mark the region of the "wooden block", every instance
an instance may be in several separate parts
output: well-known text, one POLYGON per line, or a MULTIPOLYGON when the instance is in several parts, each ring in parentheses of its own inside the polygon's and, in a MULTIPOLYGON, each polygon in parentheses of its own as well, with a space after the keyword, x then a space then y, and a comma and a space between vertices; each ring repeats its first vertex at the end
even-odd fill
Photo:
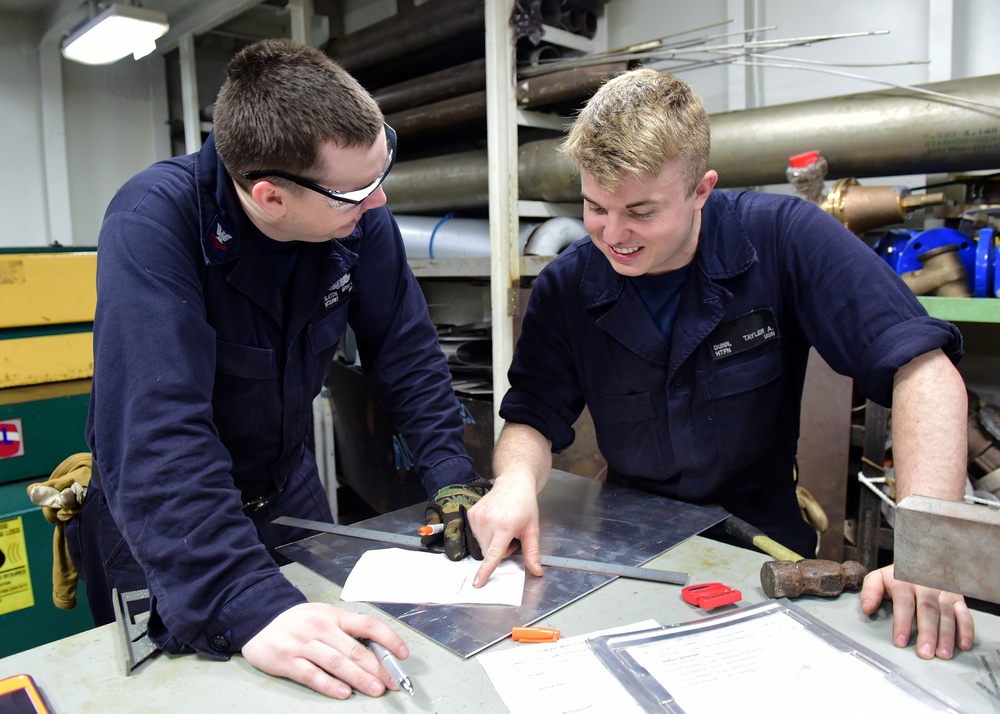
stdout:
POLYGON ((919 496, 909 496, 897 505, 895 521, 895 577, 900 580, 933 587, 994 603, 1000 603, 1000 509, 984 505, 955 502, 919 496))

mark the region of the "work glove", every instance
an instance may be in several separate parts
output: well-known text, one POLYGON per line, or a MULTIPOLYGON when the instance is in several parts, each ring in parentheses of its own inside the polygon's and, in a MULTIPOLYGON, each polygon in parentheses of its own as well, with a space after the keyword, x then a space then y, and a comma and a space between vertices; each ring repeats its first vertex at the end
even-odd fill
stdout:
POLYGON ((829 527, 829 522, 828 517, 822 506, 808 490, 799 484, 796 488, 797 501, 804 520, 812 526, 819 533, 825 533, 829 527))
POLYGON ((480 500, 489 489, 489 483, 482 478, 472 483, 446 486, 439 490, 425 508, 425 521, 427 525, 444 524, 443 534, 435 534, 422 537, 422 543, 426 546, 432 545, 443 535, 446 558, 457 562, 470 554, 477 560, 483 560, 481 549, 468 523, 467 510, 480 500))

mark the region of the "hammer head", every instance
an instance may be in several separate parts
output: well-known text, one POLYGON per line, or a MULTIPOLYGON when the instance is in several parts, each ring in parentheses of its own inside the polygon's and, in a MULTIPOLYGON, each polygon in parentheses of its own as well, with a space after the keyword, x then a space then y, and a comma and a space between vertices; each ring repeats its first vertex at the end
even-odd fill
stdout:
POLYGON ((835 597, 845 589, 856 590, 860 588, 867 572, 863 565, 855 561, 847 561, 843 563, 827 560, 808 559, 795 562, 781 561, 767 561, 762 566, 760 575, 762 588, 769 598, 794 598, 804 594, 828 597, 835 597))

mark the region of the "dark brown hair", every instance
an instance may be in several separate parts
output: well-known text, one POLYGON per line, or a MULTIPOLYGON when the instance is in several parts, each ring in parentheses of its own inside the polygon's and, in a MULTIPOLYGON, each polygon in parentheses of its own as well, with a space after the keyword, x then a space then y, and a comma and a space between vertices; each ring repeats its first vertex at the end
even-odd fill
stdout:
POLYGON ((356 80, 322 51, 283 39, 269 39, 247 46, 232 58, 227 67, 227 77, 219 93, 214 110, 214 134, 217 150, 230 175, 243 186, 250 185, 241 175, 255 170, 279 170, 307 176, 318 168, 318 148, 331 141, 343 148, 367 147, 373 144, 382 129, 383 116, 376 102, 356 80))

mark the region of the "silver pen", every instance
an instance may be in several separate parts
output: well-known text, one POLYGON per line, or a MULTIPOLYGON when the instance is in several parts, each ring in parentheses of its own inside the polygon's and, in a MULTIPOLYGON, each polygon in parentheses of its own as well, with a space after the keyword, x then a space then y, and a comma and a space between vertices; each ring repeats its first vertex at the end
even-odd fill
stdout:
POLYGON ((400 687, 413 697, 414 689, 410 679, 403 670, 399 662, 396 658, 390 651, 380 644, 374 641, 368 641, 368 647, 373 652, 400 687))

